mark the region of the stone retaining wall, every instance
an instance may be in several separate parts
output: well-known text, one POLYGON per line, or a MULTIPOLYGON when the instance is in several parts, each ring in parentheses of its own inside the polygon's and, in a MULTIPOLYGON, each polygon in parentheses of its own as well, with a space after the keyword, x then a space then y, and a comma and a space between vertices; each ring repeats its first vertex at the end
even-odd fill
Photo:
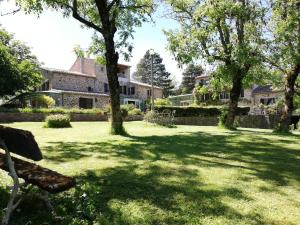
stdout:
MULTIPOLYGON (((279 121, 279 117, 277 116, 271 116, 267 117, 263 115, 248 115, 246 116, 237 116, 237 120, 239 124, 240 127, 249 128, 274 129, 275 127, 279 121)), ((189 125, 208 126, 217 126, 218 124, 218 118, 216 117, 175 117, 175 124, 180 125, 189 125)))
MULTIPOLYGON (((271 116, 267 117, 262 115, 249 115, 245 116, 238 116, 237 119, 240 127, 251 128, 273 129, 278 124, 279 118, 278 116, 271 116)), ((45 117, 49 114, 39 113, 0 113, 0 122, 40 122, 45 120, 45 117)), ((180 125, 188 125, 209 126, 217 126, 218 122, 218 117, 175 117, 175 124, 180 125)), ((71 113, 71 121, 108 121, 107 115, 95 114, 85 114, 71 113)), ((135 116, 127 116, 126 121, 143 121, 143 115, 137 115, 135 116)))
MULTIPOLYGON (((50 114, 40 113, 14 113, 0 112, 0 122, 40 122, 44 121, 47 115, 49 115, 50 114)), ((97 114, 90 114, 70 113, 71 121, 77 122, 75 121, 108 121, 108 119, 107 115, 97 114)), ((129 116, 124 120, 129 121, 142 121, 143 119, 143 115, 136 115, 134 116, 129 116)))

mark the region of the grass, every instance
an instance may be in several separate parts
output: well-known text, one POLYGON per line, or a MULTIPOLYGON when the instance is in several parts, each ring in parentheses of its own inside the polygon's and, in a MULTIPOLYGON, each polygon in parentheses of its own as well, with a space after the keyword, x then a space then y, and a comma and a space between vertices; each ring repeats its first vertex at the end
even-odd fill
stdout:
MULTIPOLYGON (((293 135, 275 135, 271 130, 243 129, 228 131, 215 127, 181 126, 172 129, 149 125, 142 122, 125 123, 125 129, 130 134, 126 137, 108 135, 109 125, 105 122, 72 123, 73 128, 63 129, 42 129, 43 123, 13 123, 7 125, 32 131, 41 147, 45 159, 40 163, 44 166, 68 175, 76 177, 78 183, 75 189, 51 197, 57 212, 63 219, 57 220, 44 210, 43 204, 34 195, 27 197, 13 217, 12 225, 32 224, 99 225, 159 225, 168 224, 172 225, 225 224, 258 224, 283 225, 300 224, 300 132, 293 135)), ((0 188, 0 207, 4 208, 9 194, 4 188, 0 188)), ((9 178, 2 173, 0 182, 5 183, 9 178)))

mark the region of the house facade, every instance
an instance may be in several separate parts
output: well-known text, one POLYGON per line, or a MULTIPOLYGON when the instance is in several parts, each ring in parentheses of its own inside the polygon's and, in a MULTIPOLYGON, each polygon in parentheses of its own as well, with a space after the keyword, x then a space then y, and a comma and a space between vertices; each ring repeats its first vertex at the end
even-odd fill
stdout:
MULTIPOLYGON (((63 70, 47 68, 43 68, 42 71, 44 81, 42 85, 38 90, 40 92, 50 96, 55 99, 56 106, 70 108, 102 108, 110 103, 109 88, 105 65, 97 64, 94 59, 78 58, 74 63, 69 70, 63 70)), ((118 64, 118 78, 120 86, 120 104, 133 104, 138 108, 143 108, 146 102, 151 96, 151 85, 132 80, 130 76, 130 66, 118 64)), ((155 86, 154 89, 154 98, 163 98, 163 89, 155 86)))
MULTIPOLYGON (((253 110, 261 104, 266 105, 271 105, 276 103, 279 99, 283 98, 284 94, 284 89, 273 88, 272 85, 268 85, 262 86, 255 85, 251 88, 243 89, 240 97, 239 104, 241 106, 249 106, 253 110)), ((185 95, 173 96, 169 97, 170 101, 175 105, 187 106, 194 103, 194 98, 193 94, 187 94, 185 95)), ((196 77, 196 86, 204 86, 208 85, 210 81, 210 77, 206 73, 196 77)), ((225 91, 220 93, 219 92, 218 100, 222 103, 227 103, 230 99, 230 93, 225 91)), ((203 103, 207 102, 212 98, 210 94, 206 94, 201 96, 201 100, 203 103)))

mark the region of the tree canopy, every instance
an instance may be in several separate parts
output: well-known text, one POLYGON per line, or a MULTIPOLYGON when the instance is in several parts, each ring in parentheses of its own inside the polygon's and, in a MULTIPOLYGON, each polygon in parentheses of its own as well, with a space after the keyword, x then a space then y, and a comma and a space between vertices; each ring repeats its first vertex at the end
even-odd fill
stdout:
POLYGON ((183 64, 187 64, 194 60, 202 59, 209 63, 216 68, 214 75, 215 80, 231 88, 230 93, 229 111, 226 122, 226 127, 231 128, 233 125, 239 98, 244 83, 253 82, 260 80, 257 76, 264 74, 260 72, 264 67, 262 63, 263 50, 261 47, 264 42, 263 33, 263 19, 265 15, 264 7, 254 0, 205 0, 201 1, 197 0, 192 0, 188 1, 182 0, 168 0, 170 5, 175 19, 180 23, 180 30, 170 31, 165 31, 169 42, 169 48, 179 63, 183 64))
POLYGON ((190 63, 186 68, 183 73, 182 76, 182 81, 180 87, 182 95, 183 94, 191 94, 195 86, 196 79, 195 79, 196 77, 201 75, 204 71, 201 65, 197 65, 193 63, 190 63))
POLYGON ((266 48, 267 52, 266 60, 273 69, 284 76, 285 84, 285 105, 284 113, 281 117, 280 126, 277 128, 282 131, 288 131, 294 106, 294 95, 297 94, 297 78, 299 77, 300 69, 300 0, 275 0, 271 6, 272 12, 268 27, 271 32, 269 34, 269 41, 266 48))
POLYGON ((9 33, 4 29, 0 27, 0 97, 4 97, 16 95, 24 92, 33 91, 35 87, 39 85, 42 80, 40 69, 40 64, 35 56, 31 52, 29 47, 24 44, 20 41, 15 39, 13 35, 9 33))
POLYGON ((110 92, 112 116, 111 117, 111 134, 126 134, 123 125, 122 113, 120 107, 120 87, 118 79, 118 68, 117 66, 120 54, 123 54, 125 58, 129 59, 133 47, 129 40, 133 37, 134 27, 143 25, 141 24, 147 21, 154 8, 153 0, 42 0, 38 1, 26 0, 17 0, 17 2, 26 12, 41 13, 44 9, 48 7, 62 12, 64 16, 71 16, 80 22, 84 26, 94 30, 94 34, 92 38, 92 42, 89 48, 89 52, 96 56, 101 63, 106 63, 107 76, 110 92))
MULTIPOLYGON (((156 86, 162 87, 163 89, 164 95, 165 97, 169 96, 171 91, 174 87, 172 83, 172 79, 170 78, 171 74, 167 71, 164 64, 163 65, 163 60, 159 54, 158 53, 154 53, 153 58, 153 84, 156 86)), ((137 66, 137 70, 133 75, 133 77, 137 80, 142 82, 145 83, 151 84, 151 56, 148 50, 140 61, 137 66)))

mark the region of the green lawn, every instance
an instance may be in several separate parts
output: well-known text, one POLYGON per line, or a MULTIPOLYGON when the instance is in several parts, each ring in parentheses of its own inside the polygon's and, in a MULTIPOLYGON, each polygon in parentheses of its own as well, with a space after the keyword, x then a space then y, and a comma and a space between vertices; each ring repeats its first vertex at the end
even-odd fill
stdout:
MULTIPOLYGON (((57 213, 65 219, 57 221, 47 213, 42 203, 33 195, 28 197, 15 214, 12 221, 14 225, 70 224, 141 225, 153 225, 168 224, 172 225, 225 224, 233 225, 238 224, 262 224, 279 225, 299 224, 300 218, 300 134, 282 136, 273 134, 270 130, 244 129, 230 132, 213 127, 181 126, 174 128, 155 127, 141 122, 125 123, 130 137, 108 136, 108 122, 82 122, 73 124, 73 128, 61 129, 42 129, 43 123, 15 123, 6 125, 32 131, 41 147, 45 159, 40 164, 67 175, 76 176, 78 184, 75 189, 52 197, 57 213)), ((0 207, 5 208, 8 192, 0 187, 0 207)), ((9 178, 0 172, 1 183, 9 178)))

